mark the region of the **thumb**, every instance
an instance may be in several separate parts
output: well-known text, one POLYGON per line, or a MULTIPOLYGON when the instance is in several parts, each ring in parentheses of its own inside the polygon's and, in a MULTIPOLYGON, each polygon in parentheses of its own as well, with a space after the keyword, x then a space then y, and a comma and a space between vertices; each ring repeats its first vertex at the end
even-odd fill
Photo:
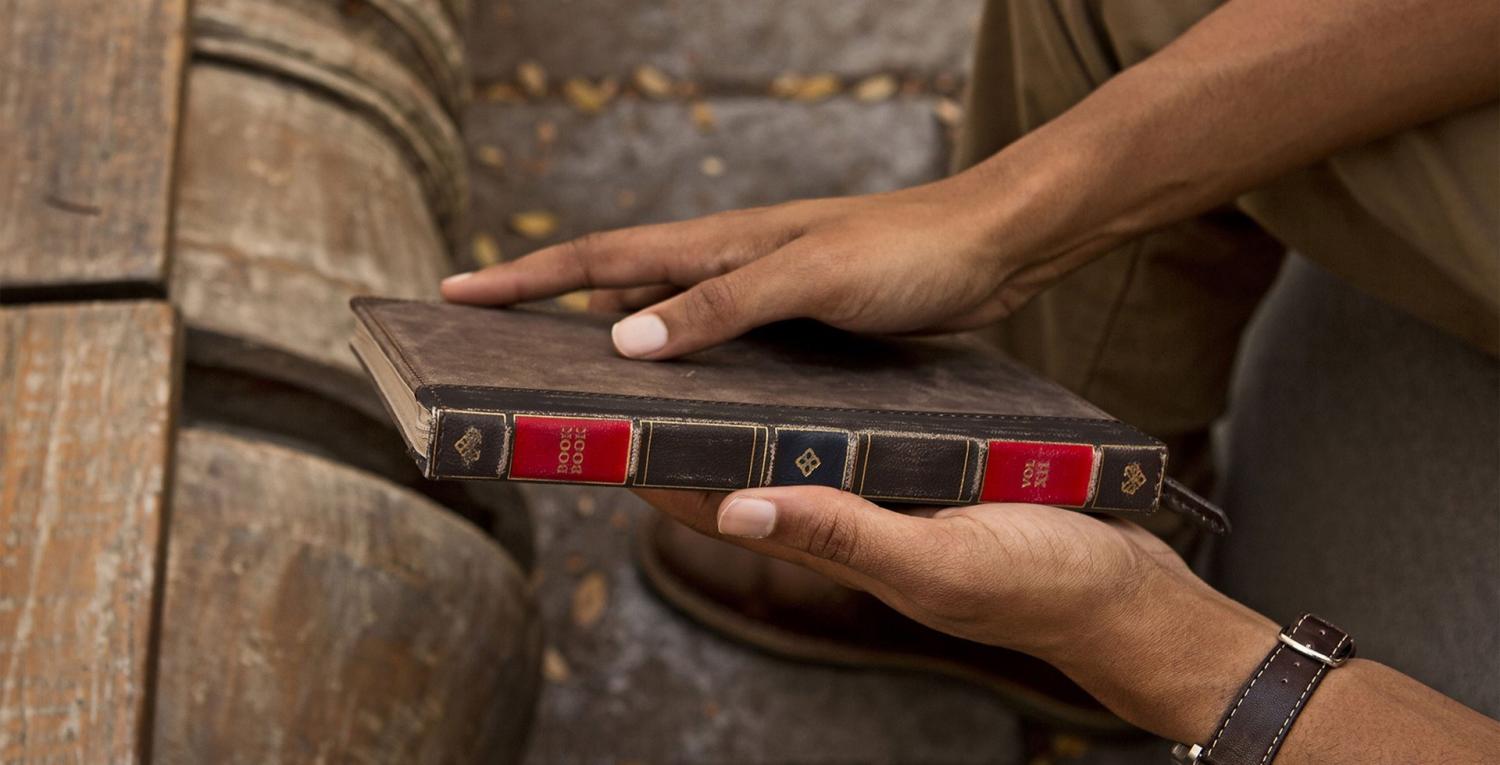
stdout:
POLYGON ((699 283, 684 292, 627 317, 614 325, 611 334, 617 352, 629 358, 662 360, 689 353, 729 340, 759 326, 805 314, 802 298, 806 293, 801 281, 778 267, 785 259, 769 256, 752 262, 743 267, 699 283))
POLYGON ((915 552, 927 520, 889 511, 852 494, 821 486, 759 488, 730 494, 720 505, 716 527, 721 535, 760 540, 770 544, 763 551, 800 562, 824 561, 876 580, 883 580, 889 572, 903 567, 903 561, 915 552), (783 550, 793 551, 793 556, 778 555, 783 550))

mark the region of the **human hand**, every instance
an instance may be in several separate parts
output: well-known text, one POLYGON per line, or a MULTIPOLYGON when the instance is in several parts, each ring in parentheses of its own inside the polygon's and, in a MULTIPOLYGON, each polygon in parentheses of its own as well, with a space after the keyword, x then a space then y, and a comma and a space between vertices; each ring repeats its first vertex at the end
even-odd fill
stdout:
POLYGON ((1186 598, 1219 597, 1199 581, 1168 546, 1133 523, 1037 505, 991 504, 900 513, 881 508, 855 495, 821 487, 765 487, 725 495, 674 491, 637 491, 648 502, 696 530, 762 553, 803 565, 848 586, 868 591, 904 614, 935 629, 976 641, 1024 651, 1066 667, 1073 659, 1098 657, 1096 638, 1112 632, 1124 621, 1141 622, 1168 604, 1182 607, 1186 598))
POLYGON ((1019 650, 1052 663, 1121 717, 1160 735, 1186 740, 1207 732, 1223 709, 1222 698, 1242 681, 1245 669, 1264 655, 1266 635, 1274 634, 1274 624, 1200 581, 1168 546, 1134 523, 1045 506, 1024 504, 990 504, 895 513, 854 495, 821 486, 751 488, 727 495, 685 491, 635 490, 643 499, 695 530, 812 569, 847 586, 867 591, 905 615, 934 629, 975 641, 1019 650))
POLYGON ((634 358, 662 359, 684 354, 734 337, 759 325, 790 318, 812 318, 846 330, 879 333, 961 330, 981 326, 1010 313, 1050 279, 1054 268, 1031 267, 993 242, 993 210, 980 210, 979 198, 961 177, 902 191, 858 197, 820 199, 717 214, 690 221, 644 226, 590 235, 470 274, 453 277, 443 283, 443 297, 461 303, 504 304, 540 299, 583 288, 595 289, 592 308, 612 310, 646 309, 618 323, 613 334, 618 352, 634 358))

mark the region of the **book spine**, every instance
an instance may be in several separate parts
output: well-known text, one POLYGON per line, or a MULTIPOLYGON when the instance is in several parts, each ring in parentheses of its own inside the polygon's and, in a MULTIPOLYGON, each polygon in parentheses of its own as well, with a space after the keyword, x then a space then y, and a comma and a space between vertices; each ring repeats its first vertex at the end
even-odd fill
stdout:
POLYGON ((1166 457, 1162 447, 1073 443, 1048 440, 993 439, 765 423, 500 412, 441 409, 436 412, 428 471, 431 478, 473 478, 720 491, 766 486, 823 485, 856 493, 871 499, 927 504, 968 504, 980 502, 1029 502, 1077 508, 1148 512, 1156 508, 1166 457))

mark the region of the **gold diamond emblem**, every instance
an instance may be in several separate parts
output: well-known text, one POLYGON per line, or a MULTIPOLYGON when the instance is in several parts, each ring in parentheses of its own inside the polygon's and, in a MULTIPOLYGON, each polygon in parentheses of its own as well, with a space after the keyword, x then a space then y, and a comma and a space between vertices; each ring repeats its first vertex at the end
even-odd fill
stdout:
POLYGON ((808 448, 793 462, 803 475, 808 478, 822 463, 821 460, 811 448, 808 448))
POLYGON ((1133 496, 1147 481, 1146 477, 1141 466, 1138 462, 1132 462, 1127 465, 1124 470, 1124 479, 1121 485, 1121 489, 1125 494, 1133 496))
POLYGON ((453 445, 466 467, 470 466, 481 456, 482 434, 476 427, 470 426, 464 432, 459 439, 455 441, 453 445))

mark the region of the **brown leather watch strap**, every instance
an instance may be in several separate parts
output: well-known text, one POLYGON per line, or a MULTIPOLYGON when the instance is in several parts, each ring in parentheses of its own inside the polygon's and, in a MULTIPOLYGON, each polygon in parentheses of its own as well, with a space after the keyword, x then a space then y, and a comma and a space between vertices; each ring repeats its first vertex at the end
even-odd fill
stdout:
POLYGON ((1334 625, 1312 614, 1305 614, 1280 632, 1277 643, 1247 682, 1226 712, 1213 737, 1205 745, 1190 747, 1180 746, 1173 752, 1179 762, 1201 765, 1267 765, 1273 761, 1301 711, 1328 671, 1341 665, 1354 655, 1354 644, 1348 634, 1334 625))

